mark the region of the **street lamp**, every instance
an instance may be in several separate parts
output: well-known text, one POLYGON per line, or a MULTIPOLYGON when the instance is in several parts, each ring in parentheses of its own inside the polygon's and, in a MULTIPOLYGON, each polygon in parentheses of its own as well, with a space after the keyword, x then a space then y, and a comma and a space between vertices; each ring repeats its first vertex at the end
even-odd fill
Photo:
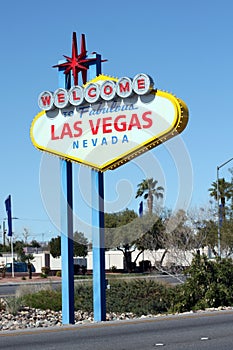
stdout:
POLYGON ((219 166, 217 166, 217 198, 218 214, 218 256, 221 257, 221 238, 220 221, 220 213, 219 196, 219 169, 221 168, 233 160, 233 158, 231 158, 219 166))

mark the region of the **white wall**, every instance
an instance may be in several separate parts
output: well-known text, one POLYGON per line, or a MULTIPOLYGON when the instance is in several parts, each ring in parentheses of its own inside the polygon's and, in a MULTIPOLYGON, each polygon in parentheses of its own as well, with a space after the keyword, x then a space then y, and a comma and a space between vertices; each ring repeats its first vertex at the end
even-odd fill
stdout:
MULTIPOLYGON (((174 250, 166 254, 163 264, 164 266, 174 264, 186 266, 190 265, 194 254, 190 251, 184 253, 181 251, 174 250)), ((106 270, 110 270, 114 265, 119 269, 123 269, 123 252, 116 250, 112 251, 105 251, 105 266, 106 270)), ((137 261, 137 267, 140 261, 145 260, 150 260, 152 265, 153 266, 160 261, 164 250, 161 250, 156 251, 152 252, 148 251, 143 252, 139 257, 137 261)), ((33 253, 34 259, 32 262, 35 267, 37 273, 41 273, 41 268, 47 265, 46 264, 45 253, 38 253, 40 254, 33 253)), ((50 262, 50 266, 51 270, 61 270, 61 257, 57 258, 53 258, 51 254, 49 258, 50 262)), ((88 253, 86 258, 87 264, 87 269, 92 271, 93 267, 93 258, 92 251, 88 253)), ((11 254, 7 254, 6 256, 0 258, 0 265, 4 265, 7 263, 12 262, 11 254)), ((132 261, 134 261, 138 253, 137 249, 136 251, 132 253, 132 261)), ((205 248, 202 253, 208 254, 208 252, 205 248)))
MULTIPOLYGON (((3 266, 8 263, 12 263, 12 255, 11 253, 7 254, 4 253, 3 256, 0 257, 0 267, 3 266)), ((14 259, 17 259, 17 255, 15 253, 14 255, 14 259)))
MULTIPOLYGON (((120 251, 106 251, 105 254, 105 269, 109 270, 111 267, 115 266, 119 269, 123 269, 123 253, 120 251)), ((93 268, 93 256, 92 252, 88 252, 87 259, 87 268, 88 270, 92 270, 93 268)))

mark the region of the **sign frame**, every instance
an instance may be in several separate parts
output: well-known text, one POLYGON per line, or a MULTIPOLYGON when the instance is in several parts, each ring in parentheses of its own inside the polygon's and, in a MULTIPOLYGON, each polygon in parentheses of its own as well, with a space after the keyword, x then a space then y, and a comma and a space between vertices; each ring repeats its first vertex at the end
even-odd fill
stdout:
MULTIPOLYGON (((103 172, 107 170, 113 170, 122 165, 128 162, 134 158, 148 151, 180 133, 184 130, 188 122, 188 109, 184 101, 169 93, 161 90, 151 90, 149 94, 160 97, 169 101, 172 105, 174 109, 174 117, 172 122, 166 130, 156 135, 151 136, 149 139, 122 153, 108 161, 107 161, 100 165, 81 158, 79 156, 75 157, 53 149, 39 144, 34 135, 34 129, 38 119, 43 118, 49 111, 44 110, 37 114, 32 123, 30 131, 31 139, 34 146, 40 150, 44 151, 64 159, 84 165, 88 166, 96 170, 103 172)), ((83 86, 85 87, 92 83, 104 82, 110 80, 118 81, 118 79, 103 75, 99 75, 83 86)), ((142 96, 137 96, 138 100, 142 96)), ((118 102, 122 99, 118 98, 118 102)), ((128 101, 127 97, 124 101, 128 101)))

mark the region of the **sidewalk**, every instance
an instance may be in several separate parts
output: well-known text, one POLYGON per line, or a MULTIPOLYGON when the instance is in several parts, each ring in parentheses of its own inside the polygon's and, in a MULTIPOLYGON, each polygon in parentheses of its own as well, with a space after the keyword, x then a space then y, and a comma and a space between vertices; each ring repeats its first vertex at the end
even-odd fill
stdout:
POLYGON ((58 281, 59 282, 61 281, 61 277, 53 276, 49 276, 46 278, 41 278, 41 276, 39 275, 34 275, 33 274, 32 279, 29 279, 28 275, 24 275, 25 279, 24 280, 22 275, 15 275, 15 277, 12 277, 11 274, 8 274, 4 277, 0 277, 0 285, 3 284, 12 284, 17 283, 15 284, 23 283, 21 284, 30 283, 37 283, 50 282, 54 282, 58 281))

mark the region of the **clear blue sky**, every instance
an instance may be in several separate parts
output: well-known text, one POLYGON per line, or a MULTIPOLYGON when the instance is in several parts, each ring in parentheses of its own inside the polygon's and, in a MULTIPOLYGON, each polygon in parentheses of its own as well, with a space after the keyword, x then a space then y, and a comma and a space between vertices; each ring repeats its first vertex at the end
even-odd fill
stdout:
MULTIPOLYGON (((205 206, 209 200, 208 189, 212 182, 216 180, 216 167, 233 157, 232 139, 233 121, 232 103, 233 99, 233 45, 232 41, 233 25, 232 17, 233 3, 229 0, 163 1, 146 0, 142 2, 119 0, 115 2, 91 0, 87 2, 75 1, 24 1, 2 2, 0 16, 1 69, 0 87, 1 103, 1 126, 0 149, 1 155, 0 220, 6 216, 4 201, 10 193, 13 201, 13 215, 20 219, 14 221, 14 230, 17 238, 22 238, 23 228, 29 229, 30 239, 47 240, 57 235, 56 218, 58 213, 59 183, 58 174, 59 162, 54 156, 45 156, 33 147, 29 134, 31 122, 39 110, 37 103, 38 94, 44 90, 54 91, 58 86, 57 70, 51 67, 64 57, 71 54, 72 31, 76 31, 79 42, 81 33, 86 34, 87 49, 89 53, 96 51, 109 61, 103 64, 103 74, 119 77, 126 76, 132 77, 141 72, 151 75, 155 82, 155 87, 173 93, 184 100, 188 106, 190 114, 189 124, 179 139, 174 139, 113 172, 109 171, 105 176, 106 211, 119 211, 127 207, 137 210, 139 201, 134 199, 137 185, 144 178, 153 176, 166 188, 165 206, 173 210, 179 207, 205 206)), ((75 212, 82 217, 75 229, 84 231, 90 217, 89 198, 89 169, 74 168, 75 212)), ((233 161, 221 169, 220 176, 230 180, 229 167, 233 166, 233 161)))

